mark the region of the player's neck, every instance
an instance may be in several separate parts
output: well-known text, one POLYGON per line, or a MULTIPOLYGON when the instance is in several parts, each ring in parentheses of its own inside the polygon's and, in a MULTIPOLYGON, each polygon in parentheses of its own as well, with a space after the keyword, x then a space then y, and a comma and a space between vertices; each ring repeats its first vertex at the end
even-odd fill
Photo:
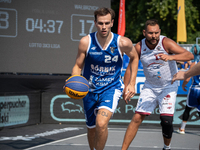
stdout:
POLYGON ((109 43, 112 37, 112 33, 110 32, 108 35, 108 36, 103 37, 98 34, 98 31, 97 33, 97 39, 103 50, 105 50, 105 49, 109 43))
POLYGON ((159 43, 155 44, 151 44, 146 40, 145 39, 145 43, 147 47, 151 50, 155 49, 155 48, 158 44, 159 43))

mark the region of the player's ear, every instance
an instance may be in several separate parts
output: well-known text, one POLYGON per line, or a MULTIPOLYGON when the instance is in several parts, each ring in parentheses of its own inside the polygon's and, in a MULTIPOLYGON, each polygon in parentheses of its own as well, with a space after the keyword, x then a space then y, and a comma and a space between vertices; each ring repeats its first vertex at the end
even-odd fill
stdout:
POLYGON ((146 32, 144 29, 143 32, 144 37, 146 32))
POLYGON ((95 19, 94 21, 95 27, 97 23, 95 19))
POLYGON ((112 19, 111 23, 111 27, 113 27, 114 21, 114 19, 112 19))

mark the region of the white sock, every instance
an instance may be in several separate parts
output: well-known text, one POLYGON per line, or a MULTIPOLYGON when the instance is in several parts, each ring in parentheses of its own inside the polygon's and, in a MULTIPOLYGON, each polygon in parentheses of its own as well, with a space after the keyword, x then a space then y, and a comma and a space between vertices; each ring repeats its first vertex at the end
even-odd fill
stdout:
POLYGON ((180 128, 185 130, 186 124, 188 122, 182 121, 181 126, 180 128))
POLYGON ((168 146, 164 144, 164 149, 171 149, 170 145, 172 144, 168 145, 170 146, 168 146))

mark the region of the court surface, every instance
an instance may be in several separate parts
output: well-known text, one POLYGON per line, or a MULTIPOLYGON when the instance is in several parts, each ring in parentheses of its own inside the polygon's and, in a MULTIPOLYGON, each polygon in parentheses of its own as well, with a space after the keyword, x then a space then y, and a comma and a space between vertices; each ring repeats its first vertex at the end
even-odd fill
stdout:
MULTIPOLYGON (((87 130, 85 125, 75 125, 69 124, 71 125, 61 124, 40 124, 36 125, 14 128, 8 129, 7 128, 1 129, 0 134, 0 150, 22 150, 20 149, 29 150, 85 150, 89 150, 87 139, 87 130)), ((129 150, 162 150, 163 146, 163 141, 161 133, 161 127, 152 125, 146 125, 140 127, 136 137, 130 146, 129 150)), ((199 150, 200 138, 200 127, 193 127, 195 128, 188 127, 185 135, 181 135, 176 132, 178 127, 174 127, 174 131, 171 144, 172 150, 199 150)), ((120 150, 126 129, 128 124, 124 125, 109 125, 109 133, 107 142, 104 150, 120 150)))

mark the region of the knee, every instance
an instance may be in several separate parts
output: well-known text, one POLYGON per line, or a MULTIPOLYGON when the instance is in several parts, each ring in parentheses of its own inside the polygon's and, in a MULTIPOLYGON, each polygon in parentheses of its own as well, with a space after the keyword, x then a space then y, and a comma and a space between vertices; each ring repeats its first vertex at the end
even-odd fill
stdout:
POLYGON ((108 124, 108 120, 107 119, 99 118, 97 119, 96 120, 96 128, 99 129, 103 130, 107 128, 108 124))
POLYGON ((166 126, 172 126, 173 118, 173 116, 162 116, 160 117, 161 121, 161 125, 166 126))
POLYGON ((107 123, 104 121, 96 121, 96 130, 100 130, 103 131, 107 129, 107 123))
POLYGON ((103 120, 96 120, 96 126, 99 127, 104 128, 102 127, 106 126, 106 122, 103 120))
POLYGON ((160 117, 161 121, 162 131, 164 137, 170 139, 172 137, 173 129, 173 116, 162 116, 160 117))
POLYGON ((132 119, 132 122, 139 124, 141 124, 145 117, 144 115, 138 114, 136 113, 132 119))

